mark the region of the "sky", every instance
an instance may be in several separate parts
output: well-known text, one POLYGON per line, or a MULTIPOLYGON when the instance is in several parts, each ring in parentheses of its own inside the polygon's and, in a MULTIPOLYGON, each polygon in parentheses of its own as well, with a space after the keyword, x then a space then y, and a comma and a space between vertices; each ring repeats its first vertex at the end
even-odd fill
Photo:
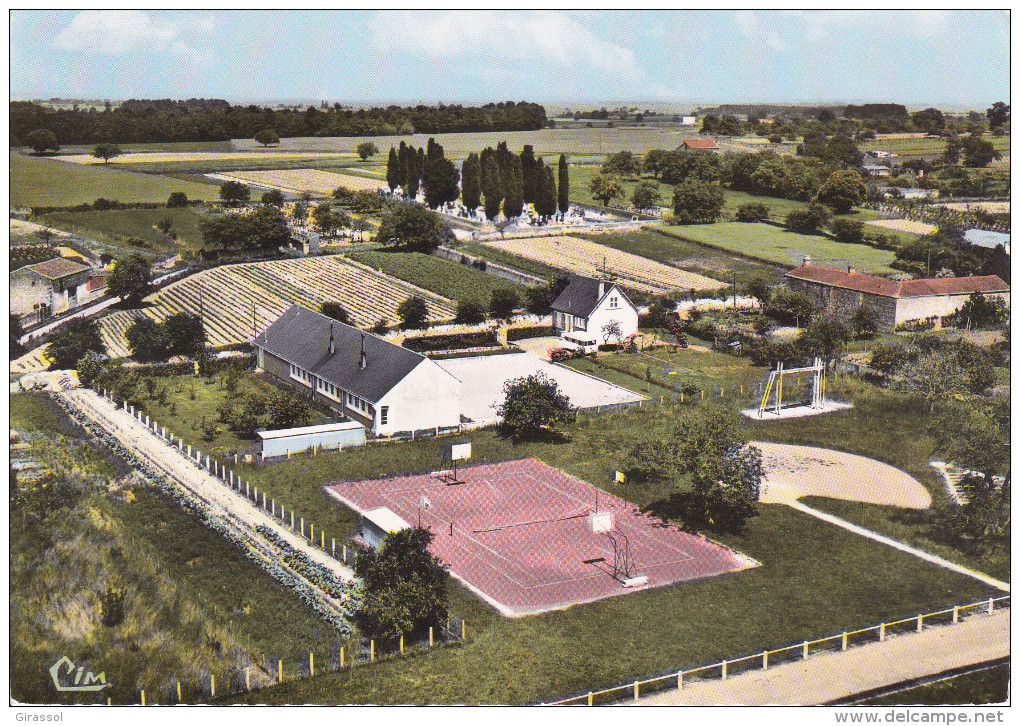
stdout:
POLYGON ((1009 102, 1009 17, 1007 11, 824 11, 551 11, 529 10, 499 11, 250 11, 197 9, 184 11, 15 11, 11 12, 10 83, 12 99, 222 98, 232 102, 465 103, 511 100, 584 106, 639 102, 702 105, 712 103, 838 103, 891 102, 909 105, 984 109, 999 100, 1009 102))

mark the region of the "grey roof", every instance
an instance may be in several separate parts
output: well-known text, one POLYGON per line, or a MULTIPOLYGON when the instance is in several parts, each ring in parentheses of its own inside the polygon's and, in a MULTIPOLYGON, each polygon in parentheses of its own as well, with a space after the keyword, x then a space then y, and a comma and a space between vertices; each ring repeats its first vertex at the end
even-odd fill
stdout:
MULTIPOLYGON (((578 275, 572 275, 567 286, 550 306, 555 310, 579 317, 589 317, 600 301, 615 283, 606 280, 603 294, 599 294, 600 281, 596 279, 578 275)), ((621 288, 617 287, 618 291, 629 304, 633 305, 621 288)))
POLYGON ((355 395, 375 404, 427 358, 408 349, 389 343, 374 335, 340 323, 328 317, 297 305, 293 305, 255 339, 255 345, 322 378, 355 395), (363 339, 367 365, 362 369, 359 364, 363 339), (329 355, 329 341, 331 328, 334 341, 334 354, 329 355))
POLYGON ((997 245, 1002 244, 1008 252, 1010 245, 1010 234, 992 231, 976 229, 969 229, 964 232, 964 238, 973 245, 994 249, 997 245))

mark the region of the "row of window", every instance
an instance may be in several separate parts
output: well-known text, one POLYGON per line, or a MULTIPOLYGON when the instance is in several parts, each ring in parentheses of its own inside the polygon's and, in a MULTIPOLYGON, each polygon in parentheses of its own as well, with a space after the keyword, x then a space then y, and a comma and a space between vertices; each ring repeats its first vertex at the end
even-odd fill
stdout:
POLYGON ((569 315, 565 313, 557 312, 555 314, 554 326, 561 329, 566 330, 569 323, 572 330, 586 331, 587 327, 587 318, 569 315))
MULTIPOLYGON (((299 380, 314 388, 325 395, 337 401, 348 408, 360 411, 370 418, 374 418, 375 409, 368 401, 341 389, 334 384, 311 374, 292 363, 290 367, 290 374, 292 378, 299 380)), ((380 408, 380 424, 388 424, 388 405, 380 408)))

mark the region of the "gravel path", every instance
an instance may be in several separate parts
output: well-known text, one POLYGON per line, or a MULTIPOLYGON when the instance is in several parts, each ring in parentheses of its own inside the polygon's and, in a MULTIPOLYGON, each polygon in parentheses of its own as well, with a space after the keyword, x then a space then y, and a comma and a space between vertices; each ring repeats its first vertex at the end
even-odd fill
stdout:
POLYGON ((875 689, 969 665, 1010 655, 1010 610, 1001 610, 990 615, 975 615, 957 624, 931 627, 920 633, 911 633, 852 648, 845 652, 823 653, 802 661, 795 661, 765 670, 750 671, 722 680, 707 681, 640 699, 637 705, 813 705, 826 703, 875 689))
POLYGON ((124 410, 116 408, 111 402, 89 390, 80 388, 64 391, 58 394, 111 434, 138 456, 169 476, 193 494, 207 503, 216 514, 233 519, 252 529, 259 526, 268 527, 311 560, 327 567, 344 580, 353 580, 355 576, 353 570, 334 559, 301 536, 291 531, 270 515, 203 469, 181 452, 170 446, 124 410))

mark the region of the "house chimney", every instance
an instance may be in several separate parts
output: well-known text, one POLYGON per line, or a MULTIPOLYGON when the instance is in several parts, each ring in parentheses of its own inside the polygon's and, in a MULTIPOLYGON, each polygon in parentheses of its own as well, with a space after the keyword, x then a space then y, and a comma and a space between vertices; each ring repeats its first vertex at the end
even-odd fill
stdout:
POLYGON ((856 268, 851 265, 848 265, 847 272, 852 275, 857 273, 857 272, 856 268))
POLYGON ((328 347, 328 355, 331 356, 335 353, 335 343, 333 323, 331 321, 330 326, 330 331, 328 347))
POLYGON ((811 258, 809 255, 805 255, 804 258, 803 265, 806 266, 811 265, 811 258))
POLYGON ((601 300, 601 298, 605 293, 605 282, 601 280, 599 281, 598 296, 601 300))
POLYGON ((367 356, 365 350, 365 335, 366 334, 362 333, 361 338, 361 346, 359 362, 359 368, 364 370, 367 366, 367 356))

